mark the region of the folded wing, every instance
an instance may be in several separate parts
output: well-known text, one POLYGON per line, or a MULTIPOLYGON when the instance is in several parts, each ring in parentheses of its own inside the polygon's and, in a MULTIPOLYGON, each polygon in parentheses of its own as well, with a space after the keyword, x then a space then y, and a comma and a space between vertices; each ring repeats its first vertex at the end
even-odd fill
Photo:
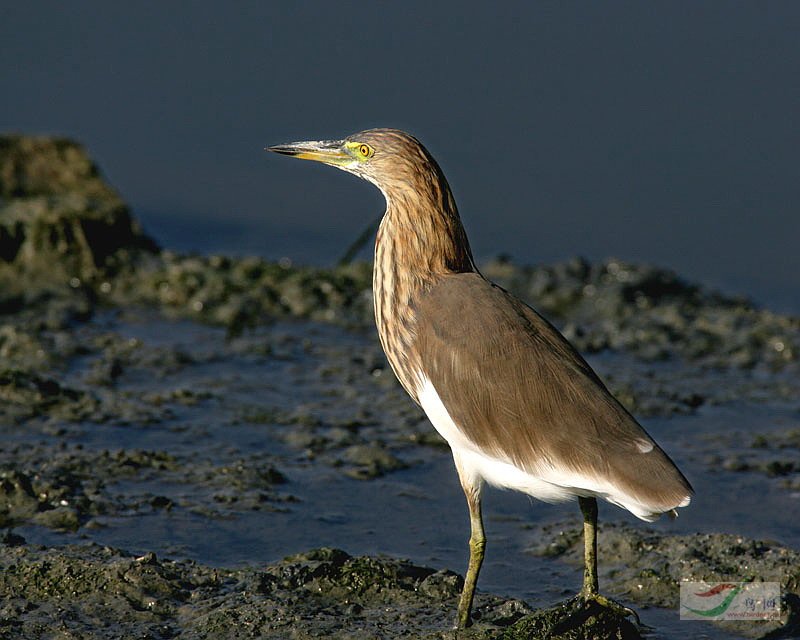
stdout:
POLYGON ((452 420, 474 449, 549 482, 587 484, 573 489, 593 491, 645 518, 688 504, 693 489, 664 451, 608 391, 596 374, 559 332, 535 311, 475 272, 447 275, 416 301, 416 351, 425 355, 422 374, 431 382, 452 420))

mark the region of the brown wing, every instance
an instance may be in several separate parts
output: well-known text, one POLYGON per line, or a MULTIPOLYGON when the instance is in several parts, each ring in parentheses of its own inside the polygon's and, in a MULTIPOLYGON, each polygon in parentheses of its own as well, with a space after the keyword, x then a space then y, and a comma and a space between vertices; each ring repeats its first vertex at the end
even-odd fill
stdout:
POLYGON ((605 479, 641 503, 665 511, 679 505, 693 490, 676 466, 628 412, 613 397, 587 363, 552 325, 523 303, 476 273, 448 274, 416 302, 417 331, 415 346, 425 355, 423 368, 455 423, 475 445, 533 474, 544 463, 583 475, 605 479))

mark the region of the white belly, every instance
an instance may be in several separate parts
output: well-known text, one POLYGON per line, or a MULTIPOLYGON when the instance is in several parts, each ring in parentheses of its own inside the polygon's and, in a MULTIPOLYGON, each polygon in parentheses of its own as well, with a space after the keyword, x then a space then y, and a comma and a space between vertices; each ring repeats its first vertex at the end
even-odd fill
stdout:
POLYGON ((463 474, 467 474, 467 480, 477 484, 481 479, 494 486, 516 490, 547 502, 561 502, 576 496, 593 496, 603 498, 626 509, 643 520, 652 521, 660 515, 601 478, 591 477, 566 469, 543 463, 533 472, 521 469, 499 455, 482 451, 466 437, 453 420, 431 382, 424 375, 420 375, 417 397, 433 426, 450 446, 463 474))

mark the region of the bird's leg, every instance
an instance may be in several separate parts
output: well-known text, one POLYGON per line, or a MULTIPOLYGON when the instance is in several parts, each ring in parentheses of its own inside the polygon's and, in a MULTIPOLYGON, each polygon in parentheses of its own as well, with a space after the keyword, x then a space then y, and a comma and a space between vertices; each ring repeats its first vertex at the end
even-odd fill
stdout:
POLYGON ((597 557, 597 517, 598 511, 596 498, 592 497, 579 497, 578 500, 584 521, 584 579, 581 594, 585 599, 598 594, 597 557))
POLYGON ((462 629, 468 627, 471 623, 471 610, 478 577, 484 557, 485 545, 485 538, 482 520, 480 495, 482 484, 479 478, 472 477, 462 469, 459 460, 455 458, 461 484, 464 491, 469 509, 471 529, 471 535, 469 541, 470 554, 468 567, 458 608, 457 628, 462 629))
POLYGON ((624 616, 633 616, 636 620, 637 624, 641 625, 638 615, 635 611, 616 602, 600 594, 597 567, 597 519, 598 511, 597 502, 594 497, 579 497, 578 501, 584 518, 584 575, 583 586, 578 597, 585 601, 593 601, 624 616))

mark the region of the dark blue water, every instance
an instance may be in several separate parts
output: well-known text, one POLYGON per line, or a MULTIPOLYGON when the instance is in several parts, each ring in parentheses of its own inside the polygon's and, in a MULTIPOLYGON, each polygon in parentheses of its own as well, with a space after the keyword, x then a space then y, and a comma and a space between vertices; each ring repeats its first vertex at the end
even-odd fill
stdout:
POLYGON ((251 253, 319 264, 330 264, 383 206, 377 190, 341 173, 264 154, 263 145, 300 139, 337 137, 371 126, 395 126, 415 132, 437 156, 451 183, 479 259, 506 252, 522 262, 548 262, 579 254, 595 260, 609 256, 670 266, 690 278, 750 296, 771 307, 800 313, 798 253, 800 186, 798 109, 800 105, 800 6, 796 3, 507 3, 500 7, 479 2, 368 4, 358 2, 262 3, 200 1, 188 5, 36 2, 0 6, 0 129, 65 134, 82 140, 151 231, 167 245, 186 250, 251 253))

